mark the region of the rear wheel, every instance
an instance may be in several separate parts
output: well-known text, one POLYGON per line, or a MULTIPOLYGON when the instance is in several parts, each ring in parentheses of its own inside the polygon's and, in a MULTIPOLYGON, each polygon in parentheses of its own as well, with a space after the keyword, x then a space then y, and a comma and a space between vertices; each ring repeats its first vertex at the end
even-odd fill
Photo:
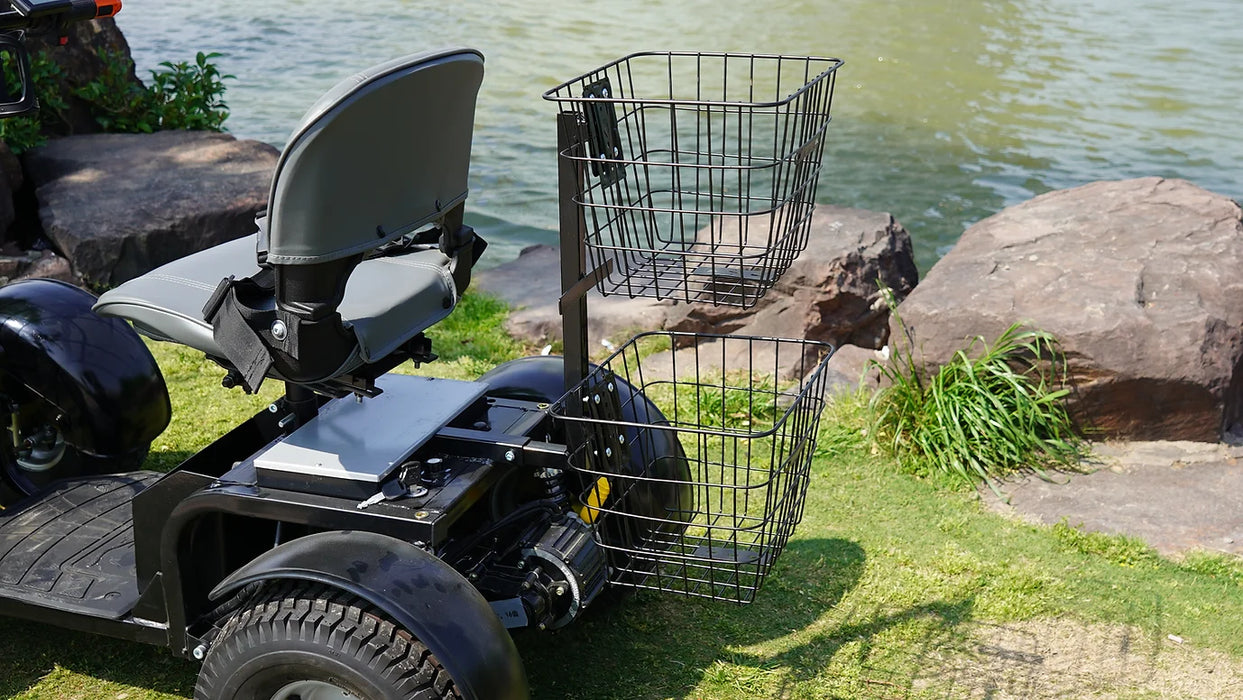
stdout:
POLYGON ((64 418, 59 410, 29 388, 8 380, 0 384, 0 399, 5 410, 0 411, 4 423, 0 428, 0 473, 3 477, 7 502, 14 497, 34 494, 53 481, 74 476, 131 471, 141 466, 148 452, 147 444, 124 454, 103 457, 84 454, 64 439, 64 418))
POLYGON ((352 595, 317 584, 291 583, 275 586, 248 603, 227 622, 205 659, 196 687, 195 700, 440 700, 461 697, 452 679, 425 645, 374 607, 352 595))

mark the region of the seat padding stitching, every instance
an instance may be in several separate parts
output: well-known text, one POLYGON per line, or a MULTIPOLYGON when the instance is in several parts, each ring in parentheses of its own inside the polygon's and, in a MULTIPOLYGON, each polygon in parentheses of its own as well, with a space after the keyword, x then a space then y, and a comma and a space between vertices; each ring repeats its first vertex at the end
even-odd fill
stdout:
POLYGON ((430 270, 437 272, 445 284, 451 289, 453 288, 452 274, 448 270, 446 265, 435 263, 430 263, 425 261, 397 258, 380 258, 375 260, 378 262, 430 270))
POLYGON ((219 284, 212 284, 188 278, 160 273, 148 273, 144 278, 163 281, 178 284, 205 291, 214 291, 219 284))

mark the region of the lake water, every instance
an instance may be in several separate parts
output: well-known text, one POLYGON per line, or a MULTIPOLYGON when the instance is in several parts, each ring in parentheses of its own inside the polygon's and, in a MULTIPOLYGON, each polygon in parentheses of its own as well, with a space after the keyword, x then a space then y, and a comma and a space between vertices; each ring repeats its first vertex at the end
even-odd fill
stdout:
POLYGON ((818 200, 891 212, 912 232, 921 269, 926 270, 971 223, 1041 192, 1097 180, 1152 175, 1181 177, 1237 199, 1243 197, 1243 100, 1238 89, 1243 46, 1238 0, 1046 0, 1042 1, 926 0, 886 3, 869 0, 611 0, 607 2, 464 0, 450 3, 389 0, 342 4, 284 0, 218 0, 209 6, 153 0, 128 0, 118 18, 143 77, 162 60, 188 60, 198 50, 219 52, 218 66, 237 77, 229 82, 230 132, 280 145, 308 106, 338 79, 380 60, 437 46, 468 45, 484 51, 488 72, 480 95, 472 164, 471 220, 493 244, 490 263, 514 256, 524 244, 555 241, 555 107, 539 98, 545 89, 622 55, 644 49, 713 50, 825 55, 843 58, 818 200))

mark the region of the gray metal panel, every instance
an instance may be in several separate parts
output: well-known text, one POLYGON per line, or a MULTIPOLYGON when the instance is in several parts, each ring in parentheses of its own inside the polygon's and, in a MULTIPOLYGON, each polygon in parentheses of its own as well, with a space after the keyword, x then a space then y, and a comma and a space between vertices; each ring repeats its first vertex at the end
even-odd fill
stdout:
POLYGON ((256 456, 254 462, 257 469, 294 473, 309 476, 378 483, 461 411, 484 395, 487 385, 481 383, 401 375, 385 375, 376 382, 385 392, 360 402, 350 399, 337 400, 325 405, 318 416, 292 433, 289 437, 256 456))
POLYGON ((388 62, 341 82, 311 108, 282 154, 269 195, 269 262, 276 264, 308 264, 324 262, 363 252, 435 221, 465 199, 476 95, 483 76, 483 56, 469 48, 425 53, 388 62))

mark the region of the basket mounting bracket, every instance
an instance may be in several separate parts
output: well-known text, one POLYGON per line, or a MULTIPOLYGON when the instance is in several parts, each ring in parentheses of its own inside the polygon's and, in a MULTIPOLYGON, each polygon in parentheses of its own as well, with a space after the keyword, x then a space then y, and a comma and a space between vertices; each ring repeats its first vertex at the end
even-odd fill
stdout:
POLYGON ((590 289, 609 276, 614 268, 614 262, 611 258, 605 260, 603 264, 598 266, 581 278, 562 294, 559 300, 559 310, 563 314, 572 309, 574 304, 586 294, 590 289))

